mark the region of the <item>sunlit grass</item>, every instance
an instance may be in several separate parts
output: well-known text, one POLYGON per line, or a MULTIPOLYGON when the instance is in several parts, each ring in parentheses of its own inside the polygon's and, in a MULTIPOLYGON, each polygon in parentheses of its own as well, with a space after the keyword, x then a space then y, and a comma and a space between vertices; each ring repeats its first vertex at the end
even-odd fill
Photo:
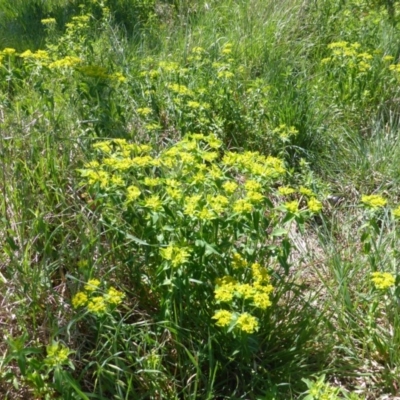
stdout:
POLYGON ((399 268, 398 112, 399 82, 397 11, 377 2, 324 0, 319 2, 242 0, 204 1, 119 0, 73 1, 0 1, 0 285, 2 336, 0 366, 0 394, 2 398, 125 399, 137 398, 370 399, 397 395, 399 362, 399 268))

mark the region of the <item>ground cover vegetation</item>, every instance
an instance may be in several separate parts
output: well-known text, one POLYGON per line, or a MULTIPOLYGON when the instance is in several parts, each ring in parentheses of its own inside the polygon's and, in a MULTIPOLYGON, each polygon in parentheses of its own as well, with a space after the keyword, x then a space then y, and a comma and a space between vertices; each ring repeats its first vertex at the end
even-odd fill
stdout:
POLYGON ((387 399, 399 396, 400 342, 399 203, 400 36, 398 3, 393 0, 281 0, 85 0, 0 0, 0 330, 0 396, 4 399, 387 399))

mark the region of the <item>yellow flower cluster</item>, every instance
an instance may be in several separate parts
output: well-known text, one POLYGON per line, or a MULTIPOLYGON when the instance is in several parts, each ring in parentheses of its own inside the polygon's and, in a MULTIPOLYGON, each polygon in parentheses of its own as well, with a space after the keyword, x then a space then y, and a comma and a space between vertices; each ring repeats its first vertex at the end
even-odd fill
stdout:
POLYGON ((387 200, 382 197, 383 196, 377 195, 363 195, 361 199, 361 201, 364 205, 373 209, 376 209, 384 207, 387 203, 387 200))
MULTIPOLYGON (((264 156, 257 152, 223 152, 221 140, 213 134, 190 133, 174 145, 156 154, 149 145, 133 144, 121 139, 101 141, 94 144, 96 159, 85 164, 81 172, 84 184, 89 186, 88 190, 110 192, 124 211, 146 220, 151 224, 161 221, 166 226, 190 225, 195 233, 224 221, 240 222, 253 219, 252 211, 263 213, 266 208, 275 212, 268 197, 282 181, 286 173, 283 161, 278 158, 264 156)), ((229 269, 233 276, 224 276, 217 281, 214 293, 214 300, 232 309, 217 311, 213 318, 218 326, 232 326, 245 333, 254 333, 258 328, 259 321, 252 311, 261 312, 271 306, 270 296, 273 289, 266 268, 257 263, 249 264, 245 255, 238 250, 234 250, 231 254, 229 269)), ((163 268, 191 268, 194 258, 193 242, 185 242, 185 236, 176 236, 175 232, 159 234, 166 242, 160 244, 159 254, 163 261, 163 268)), ((84 291, 77 293, 73 300, 73 307, 85 306, 91 312, 99 314, 107 309, 108 304, 116 304, 122 300, 117 292, 99 296, 100 281, 88 281, 84 291)), ((309 209, 314 212, 320 210, 321 205, 309 189, 303 188, 303 193, 307 198, 309 209)), ((296 190, 280 186, 280 194, 292 194, 296 190)), ((295 200, 290 208, 294 212, 298 211, 300 200, 295 200)), ((137 112, 149 115, 150 110, 141 109, 137 112)), ((187 92, 183 87, 175 87, 178 91, 187 92)))
MULTIPOLYGON (((218 303, 227 303, 234 307, 233 300, 238 299, 248 300, 250 305, 256 308, 263 310, 271 306, 270 294, 273 290, 267 270, 258 263, 253 263, 250 269, 252 278, 251 283, 240 283, 231 276, 225 276, 217 280, 217 285, 214 291, 215 299, 218 303)), ((234 312, 230 312, 226 310, 218 310, 215 314, 213 318, 217 320, 216 324, 219 326, 226 326, 232 323, 241 330, 248 333, 251 333, 257 330, 258 324, 257 318, 246 312, 238 316, 234 312)), ((247 261, 237 253, 234 253, 232 263, 234 269, 247 267, 247 261)))
POLYGON ((45 18, 47 19, 42 19, 41 22, 43 25, 55 25, 56 23, 56 19, 54 18, 45 18))
POLYGON ((212 318, 216 320, 216 325, 221 326, 219 327, 224 327, 229 325, 233 319, 233 313, 226 310, 217 310, 212 318))
POLYGON ((309 199, 307 204, 309 210, 314 213, 319 213, 322 209, 322 203, 315 198, 313 196, 310 200, 309 199))
POLYGON ((377 289, 383 290, 393 286, 395 285, 395 278, 392 274, 385 272, 373 272, 371 275, 371 279, 377 289))
POLYGON ((294 214, 298 212, 299 210, 298 205, 298 201, 294 200, 295 201, 287 202, 284 205, 287 211, 294 214))
POLYGON ((258 325, 258 320, 253 316, 248 313, 245 312, 240 315, 237 320, 237 326, 243 331, 247 333, 252 333, 258 329, 259 323, 258 325))
POLYGON ((394 72, 396 73, 400 73, 400 64, 392 64, 389 66, 389 70, 394 72))
POLYGON ((192 96, 194 95, 193 91, 186 87, 185 85, 177 84, 173 83, 175 84, 169 84, 168 87, 171 91, 179 95, 184 96, 192 96))
POLYGON ((315 197, 315 195, 313 191, 311 189, 301 186, 299 189, 299 193, 307 197, 315 197))
POLYGON ((49 68, 71 68, 83 62, 80 58, 72 56, 67 56, 63 58, 55 61, 49 64, 49 68))
POLYGON ((16 50, 13 48, 5 48, 2 52, 3 55, 12 55, 16 53, 16 50))
POLYGON ((398 206, 398 207, 392 210, 392 214, 395 219, 400 219, 400 206, 398 206))
POLYGON ((282 160, 271 156, 266 157, 258 153, 260 152, 253 152, 248 151, 241 153, 227 152, 223 158, 222 164, 241 173, 249 174, 255 177, 266 178, 277 178, 284 175, 286 171, 282 160))
POLYGON ((285 141, 289 140, 290 138, 298 135, 298 130, 293 126, 289 126, 289 128, 286 124, 282 124, 277 127, 272 132, 282 140, 285 141))
POLYGON ((229 311, 225 310, 217 310, 212 318, 216 320, 216 325, 221 327, 225 327, 231 325, 229 324, 234 324, 238 329, 249 334, 253 333, 258 330, 259 324, 257 318, 246 312, 239 314, 233 313, 229 311))
POLYGON ((344 63, 351 68, 356 68, 360 74, 362 74, 370 70, 372 67, 370 63, 374 56, 367 52, 359 52, 358 49, 362 46, 358 43, 351 43, 344 41, 337 41, 339 42, 334 42, 328 45, 328 49, 330 49, 332 53, 332 57, 324 58, 321 62, 322 64, 326 64, 330 62, 338 60, 342 63, 344 63))
POLYGON ((160 250, 160 255, 166 260, 170 261, 172 265, 172 266, 177 267, 185 263, 189 260, 190 253, 190 249, 183 247, 176 246, 172 244, 171 244, 166 247, 161 249, 160 250))
POLYGON ((238 253, 234 253, 232 257, 232 267, 235 269, 244 268, 248 266, 248 264, 246 260, 238 253))
POLYGON ((259 326, 258 319, 246 312, 238 315, 235 313, 230 312, 226 310, 218 310, 212 318, 216 320, 216 325, 221 327, 225 327, 233 323, 238 328, 242 331, 251 334, 258 330, 259 326))
POLYGON ((287 196, 296 192, 294 188, 284 186, 283 187, 279 187, 278 190, 279 193, 284 196, 287 196))
MULTIPOLYGON (((80 171, 85 183, 93 187, 97 186, 103 190, 114 191, 116 187, 126 186, 125 201, 126 206, 141 207, 154 212, 161 212, 164 205, 173 204, 180 207, 180 212, 187 216, 204 221, 210 221, 230 213, 245 215, 252 212, 266 201, 264 190, 269 190, 271 179, 278 178, 285 174, 283 163, 279 158, 261 156, 258 152, 247 152, 243 154, 227 152, 220 162, 220 155, 217 151, 223 144, 215 135, 191 134, 156 157, 147 154, 152 150, 149 146, 132 144, 120 139, 97 142, 93 146, 99 153, 101 159, 84 164, 85 168, 80 171), (151 176, 149 167, 158 168, 157 175, 172 176, 164 178, 151 176), (236 181, 239 174, 247 178, 241 188, 236 181), (130 185, 133 175, 127 180, 127 173, 136 175, 135 184, 130 185), (171 185, 171 182, 179 182, 179 185, 171 185), (226 193, 221 193, 220 184, 226 193)), ((143 108, 141 112, 148 112, 143 108)))
POLYGON ((53 342, 52 344, 46 347, 47 357, 46 355, 45 363, 50 366, 53 367, 61 366, 67 363, 68 362, 68 358, 71 353, 71 351, 65 346, 57 342, 53 342))
POLYGON ((101 283, 98 279, 91 279, 84 285, 84 291, 77 292, 72 299, 72 304, 73 308, 78 308, 86 306, 87 310, 91 313, 96 314, 101 314, 108 310, 107 309, 109 305, 118 305, 122 303, 124 297, 125 297, 124 293, 119 291, 113 287, 110 287, 106 293, 99 294, 101 283))

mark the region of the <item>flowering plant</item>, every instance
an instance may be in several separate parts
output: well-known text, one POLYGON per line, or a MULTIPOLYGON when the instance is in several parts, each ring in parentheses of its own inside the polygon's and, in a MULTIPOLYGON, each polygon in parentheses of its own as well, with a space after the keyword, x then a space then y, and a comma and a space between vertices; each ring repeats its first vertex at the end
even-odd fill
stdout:
POLYGON ((290 248, 287 225, 294 221, 303 224, 308 217, 321 211, 322 205, 309 188, 287 191, 278 189, 285 179, 286 172, 283 160, 253 152, 237 153, 223 150, 221 141, 215 135, 189 134, 176 144, 157 153, 150 145, 130 143, 122 139, 97 142, 93 146, 97 156, 80 170, 82 184, 86 185, 94 206, 101 214, 103 223, 113 232, 118 232, 122 247, 135 256, 129 260, 131 276, 136 287, 147 287, 147 292, 156 297, 163 318, 184 321, 182 317, 200 313, 207 325, 214 319, 216 327, 224 327, 235 334, 250 334, 259 330, 264 311, 272 305, 273 280, 270 276, 282 267, 288 272, 290 248))

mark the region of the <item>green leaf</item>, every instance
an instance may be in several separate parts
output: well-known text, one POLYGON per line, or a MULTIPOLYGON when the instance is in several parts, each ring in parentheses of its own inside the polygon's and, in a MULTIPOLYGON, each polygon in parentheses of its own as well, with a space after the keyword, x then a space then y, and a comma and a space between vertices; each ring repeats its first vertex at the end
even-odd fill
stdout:
POLYGON ((271 235, 275 237, 284 236, 288 234, 288 231, 286 229, 278 227, 274 228, 271 234, 271 235))
POLYGON ((212 245, 208 243, 203 240, 196 240, 195 242, 195 246, 201 247, 205 248, 205 255, 207 256, 213 254, 215 254, 219 256, 222 256, 222 254, 217 251, 212 245))
POLYGON ((125 234, 126 238, 127 238, 136 243, 142 245, 147 246, 151 246, 151 245, 144 241, 128 233, 125 234))

